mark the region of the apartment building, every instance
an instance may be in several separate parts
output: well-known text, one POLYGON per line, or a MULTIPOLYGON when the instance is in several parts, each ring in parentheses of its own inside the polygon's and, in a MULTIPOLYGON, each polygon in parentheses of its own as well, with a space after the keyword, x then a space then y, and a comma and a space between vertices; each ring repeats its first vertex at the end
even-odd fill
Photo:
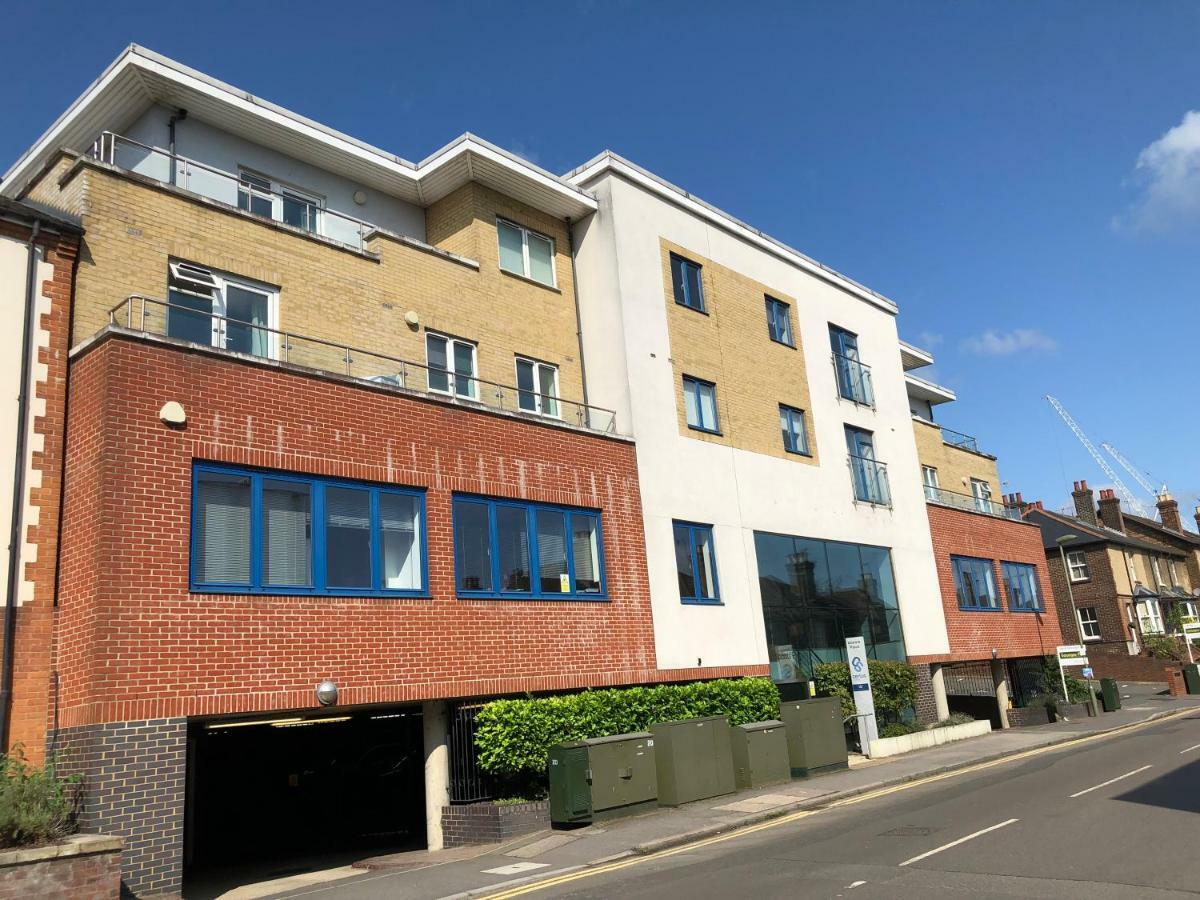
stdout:
POLYGON ((996 727, 1007 727, 1009 703, 1020 705, 1041 688, 1039 678, 1043 658, 1064 642, 1055 593, 1051 588, 1040 530, 1003 498, 996 456, 983 452, 976 437, 955 431, 935 421, 935 410, 958 399, 952 390, 913 373, 935 362, 930 352, 906 343, 901 348, 930 532, 933 542, 950 649, 946 654, 919 658, 931 666, 932 694, 939 719, 954 710, 992 719, 996 727))
MULTIPOLYGON (((438 848, 445 804, 479 796, 471 749, 472 704, 499 695, 766 672, 764 643, 736 630, 738 652, 726 652, 710 633, 696 654, 657 651, 631 420, 587 395, 571 230, 600 207, 590 192, 467 134, 414 165, 134 45, 120 56, 5 175, 0 194, 61 211, 83 225, 72 304, 53 270, 55 309, 39 351, 60 394, 46 406, 66 447, 60 550, 41 543, 38 560, 58 558, 58 587, 38 582, 38 602, 56 605, 54 627, 19 625, 12 739, 59 752, 85 776, 82 827, 125 837, 125 886, 137 895, 179 892, 183 874, 210 861, 358 845, 373 838, 438 848)), ((862 503, 855 518, 895 516, 889 505, 862 503)), ((871 340, 884 366, 899 367, 885 338, 871 340)), ((45 505, 58 484, 44 477, 45 505)))
POLYGON ((583 341, 590 401, 614 409, 636 438, 656 654, 659 667, 762 667, 786 694, 802 693, 816 663, 844 659, 845 638, 862 635, 874 659, 942 658, 950 652, 921 485, 893 302, 808 258, 609 151, 570 174, 570 181, 594 194, 599 210, 574 224, 583 341))
POLYGON ((1133 533, 1113 489, 1101 489, 1099 503, 1085 479, 1074 483, 1072 494, 1075 516, 1044 509, 1043 503, 1019 504, 1026 520, 1040 526, 1051 578, 1059 604, 1060 624, 1065 634, 1076 633, 1089 648, 1089 656, 1098 675, 1133 680, 1162 681, 1166 661, 1155 658, 1146 651, 1145 636, 1167 634, 1175 615, 1195 615, 1194 584, 1187 563, 1188 554, 1164 541, 1154 543, 1133 533))

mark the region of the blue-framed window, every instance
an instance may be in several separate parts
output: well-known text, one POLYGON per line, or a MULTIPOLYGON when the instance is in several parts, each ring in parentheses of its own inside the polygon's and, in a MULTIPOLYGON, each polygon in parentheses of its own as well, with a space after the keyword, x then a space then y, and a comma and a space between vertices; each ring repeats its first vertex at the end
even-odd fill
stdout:
POLYGON ((788 304, 769 296, 765 296, 766 314, 770 339, 794 348, 790 318, 790 308, 788 304))
POLYGON ((784 447, 787 452, 809 456, 804 411, 780 403, 779 407, 780 423, 784 447))
POLYGON ((874 406, 873 388, 870 368, 862 363, 860 353, 857 334, 830 324, 829 332, 839 396, 860 405, 874 406))
POLYGON ((708 525, 677 521, 673 523, 675 552, 681 601, 686 604, 720 604, 720 598, 712 526, 708 525))
POLYGON ((1044 606, 1039 588, 1036 567, 1030 564, 1002 562, 1002 573, 1008 594, 1010 611, 1043 612, 1044 606))
POLYGON ((599 511, 520 501, 456 495, 453 502, 456 590, 463 597, 603 600, 606 596, 601 519, 599 511))
POLYGON ((670 254, 670 265, 674 298, 676 303, 701 312, 706 311, 701 274, 702 266, 677 255, 670 254))
POLYGON ((994 574, 993 560, 961 556, 950 556, 959 606, 962 610, 991 611, 999 611, 1000 607, 994 574))
POLYGON ((192 591, 233 593, 416 596, 427 595, 427 564, 425 540, 425 498, 424 491, 358 482, 197 462, 193 468, 190 581, 192 591))
POLYGON ((718 434, 720 433, 716 396, 716 388, 714 383, 684 375, 682 379, 684 396, 686 420, 689 427, 693 429, 718 434))

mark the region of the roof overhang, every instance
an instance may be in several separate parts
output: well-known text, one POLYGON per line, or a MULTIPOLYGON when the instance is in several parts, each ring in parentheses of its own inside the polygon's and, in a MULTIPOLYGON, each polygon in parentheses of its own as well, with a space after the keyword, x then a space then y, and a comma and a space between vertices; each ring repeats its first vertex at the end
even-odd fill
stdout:
POLYGON ((902 362, 904 371, 908 371, 913 369, 933 365, 934 357, 930 352, 901 340, 900 345, 902 362))
POLYGON ((597 203, 587 191, 471 134, 465 134, 416 164, 332 129, 136 45, 129 46, 4 175, 0 195, 16 198, 62 148, 85 153, 102 131, 123 132, 153 103, 187 110, 189 116, 413 204, 427 206, 469 181, 478 182, 556 217, 576 219, 595 211, 597 203))
POLYGON ((899 311, 894 301, 862 285, 753 227, 718 208, 707 203, 611 151, 606 151, 564 176, 570 183, 586 188, 605 174, 617 174, 665 200, 695 215, 749 243, 893 315, 899 311))
POLYGON ((910 374, 906 372, 905 379, 907 392, 910 398, 922 400, 934 405, 955 401, 957 397, 953 390, 910 374))

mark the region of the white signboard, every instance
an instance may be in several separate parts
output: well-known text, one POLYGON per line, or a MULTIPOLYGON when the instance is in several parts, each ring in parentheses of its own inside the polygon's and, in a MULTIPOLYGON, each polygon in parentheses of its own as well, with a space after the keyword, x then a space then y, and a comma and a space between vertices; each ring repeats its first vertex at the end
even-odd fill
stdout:
POLYGON ((851 688, 855 703, 860 740, 864 755, 870 757, 870 744, 878 739, 878 734, 864 638, 860 636, 846 638, 846 649, 851 681, 851 688))
POLYGON ((1061 667, 1080 666, 1088 666, 1089 662, 1086 648, 1081 645, 1061 645, 1056 648, 1056 653, 1061 667))

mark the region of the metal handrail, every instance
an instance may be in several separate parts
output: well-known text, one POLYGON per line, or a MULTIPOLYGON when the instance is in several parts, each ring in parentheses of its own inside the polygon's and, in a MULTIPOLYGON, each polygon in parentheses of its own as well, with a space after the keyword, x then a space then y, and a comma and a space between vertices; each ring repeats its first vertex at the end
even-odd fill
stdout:
POLYGON ((1020 510, 1016 508, 1010 508, 991 500, 926 484, 924 488, 926 500, 931 503, 972 512, 977 512, 989 515, 1017 520, 1021 519, 1020 510))
POLYGON ((382 386, 418 392, 446 402, 511 412, 544 421, 561 422, 607 434, 616 434, 615 411, 545 393, 458 374, 454 370, 413 362, 394 356, 211 313, 135 293, 108 310, 109 323, 147 334, 161 334, 169 337, 169 315, 175 309, 185 322, 207 321, 212 323, 214 343, 207 345, 232 352, 226 344, 231 327, 235 335, 242 330, 262 335, 263 352, 244 351, 251 355, 325 372, 334 371, 330 366, 312 364, 316 362, 335 362, 342 374, 382 386), (556 413, 540 412, 521 407, 524 398, 538 398, 540 408, 554 407, 556 413), (431 387, 435 381, 445 381, 446 389, 431 387))
POLYGON ((849 454, 848 459, 854 496, 855 500, 881 506, 891 507, 890 486, 886 464, 870 458, 849 454))
MULTIPOLYGON (((296 192, 278 191, 243 182, 240 176, 179 155, 170 153, 106 130, 93 144, 90 154, 93 158, 129 171, 137 172, 135 167, 122 164, 118 155, 121 147, 127 146, 162 159, 167 165, 166 177, 156 179, 222 202, 230 202, 229 198, 199 189, 202 185, 192 185, 192 169, 202 171, 230 183, 233 190, 233 201, 230 205, 238 205, 238 199, 242 193, 302 201, 308 200, 298 188, 296 192)), ((325 206, 313 199, 313 204, 317 211, 314 227, 301 229, 362 250, 365 245, 365 236, 376 228, 373 224, 325 206), (346 229, 329 229, 326 218, 346 223, 346 229), (342 234, 329 234, 331 230, 342 234), (344 239, 353 236, 353 241, 344 239)), ((273 216, 259 216, 278 222, 282 220, 273 216)), ((251 215, 261 215, 245 208, 251 215)), ((139 173, 154 178, 153 174, 139 173)))
POLYGON ((875 404, 873 390, 871 370, 869 366, 856 359, 834 352, 831 357, 840 396, 855 403, 874 408, 875 404))
POLYGON ((976 437, 959 432, 939 425, 943 438, 944 443, 963 449, 966 449, 976 453, 980 453, 976 437))

